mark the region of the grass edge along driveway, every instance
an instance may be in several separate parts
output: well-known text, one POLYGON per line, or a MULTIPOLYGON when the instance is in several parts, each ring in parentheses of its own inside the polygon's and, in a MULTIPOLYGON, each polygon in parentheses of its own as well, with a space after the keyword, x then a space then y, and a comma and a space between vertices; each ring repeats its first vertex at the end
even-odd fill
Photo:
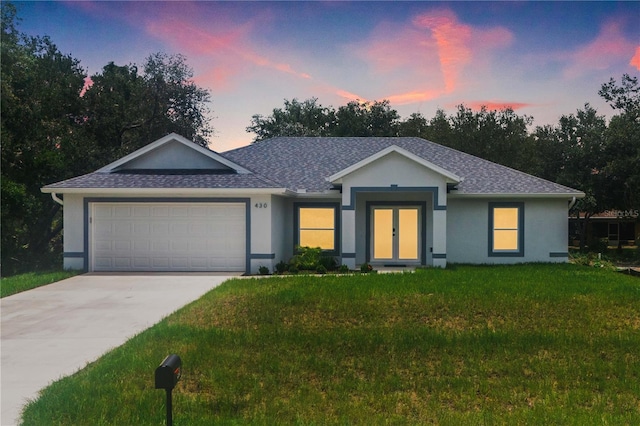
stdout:
POLYGON ((613 272, 567 264, 480 267, 466 266, 418 271, 414 274, 306 277, 230 280, 82 370, 47 387, 38 400, 28 405, 23 418, 26 425, 47 424, 163 424, 165 391, 154 389, 153 371, 167 353, 177 353, 183 360, 183 377, 173 392, 174 424, 480 424, 640 424, 640 280, 613 272))
POLYGON ((0 278, 0 298, 2 298, 25 291, 53 283, 76 275, 82 272, 76 271, 69 270, 65 271, 32 272, 6 277, 0 278))

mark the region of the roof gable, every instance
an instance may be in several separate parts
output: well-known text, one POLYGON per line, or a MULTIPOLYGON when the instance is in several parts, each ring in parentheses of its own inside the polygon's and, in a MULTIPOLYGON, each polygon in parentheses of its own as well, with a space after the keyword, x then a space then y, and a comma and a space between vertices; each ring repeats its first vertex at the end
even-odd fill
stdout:
POLYGON ((327 181, 336 184, 341 183, 343 178, 348 175, 369 165, 374 162, 387 156, 393 153, 396 153, 418 164, 443 176, 444 176, 449 183, 460 183, 463 179, 455 174, 420 157, 394 144, 342 170, 328 177, 327 181))
POLYGON ((250 173, 247 169, 236 164, 215 152, 206 148, 202 147, 179 135, 172 133, 124 157, 96 171, 100 173, 113 173, 126 171, 147 170, 179 170, 183 171, 214 170, 220 172, 226 172, 243 174, 250 173))

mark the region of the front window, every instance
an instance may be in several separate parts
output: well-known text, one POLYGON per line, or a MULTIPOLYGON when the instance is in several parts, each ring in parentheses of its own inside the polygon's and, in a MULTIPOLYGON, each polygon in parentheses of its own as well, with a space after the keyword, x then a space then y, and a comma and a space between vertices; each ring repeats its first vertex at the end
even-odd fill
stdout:
POLYGON ((337 207, 333 205, 329 206, 325 205, 300 205, 296 207, 297 219, 296 239, 295 245, 305 247, 318 247, 324 250, 333 252, 337 250, 337 207))
POLYGON ((524 207, 523 203, 490 203, 489 208, 489 256, 524 256, 524 207))

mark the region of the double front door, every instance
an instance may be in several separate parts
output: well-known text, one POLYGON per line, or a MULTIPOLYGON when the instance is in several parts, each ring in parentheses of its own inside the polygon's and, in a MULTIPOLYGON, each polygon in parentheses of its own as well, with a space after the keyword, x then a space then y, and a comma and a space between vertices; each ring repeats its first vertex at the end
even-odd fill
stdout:
POLYGON ((370 211, 371 217, 371 262, 383 262, 391 264, 420 262, 421 256, 421 212, 419 206, 372 206, 370 211))

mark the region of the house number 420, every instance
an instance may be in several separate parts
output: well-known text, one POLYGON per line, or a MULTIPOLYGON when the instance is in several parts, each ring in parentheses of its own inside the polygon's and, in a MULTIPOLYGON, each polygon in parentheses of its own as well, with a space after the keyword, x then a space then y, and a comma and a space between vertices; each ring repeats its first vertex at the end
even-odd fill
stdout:
POLYGON ((257 208, 261 208, 259 209, 266 208, 267 208, 267 203, 256 203, 255 206, 257 208))

